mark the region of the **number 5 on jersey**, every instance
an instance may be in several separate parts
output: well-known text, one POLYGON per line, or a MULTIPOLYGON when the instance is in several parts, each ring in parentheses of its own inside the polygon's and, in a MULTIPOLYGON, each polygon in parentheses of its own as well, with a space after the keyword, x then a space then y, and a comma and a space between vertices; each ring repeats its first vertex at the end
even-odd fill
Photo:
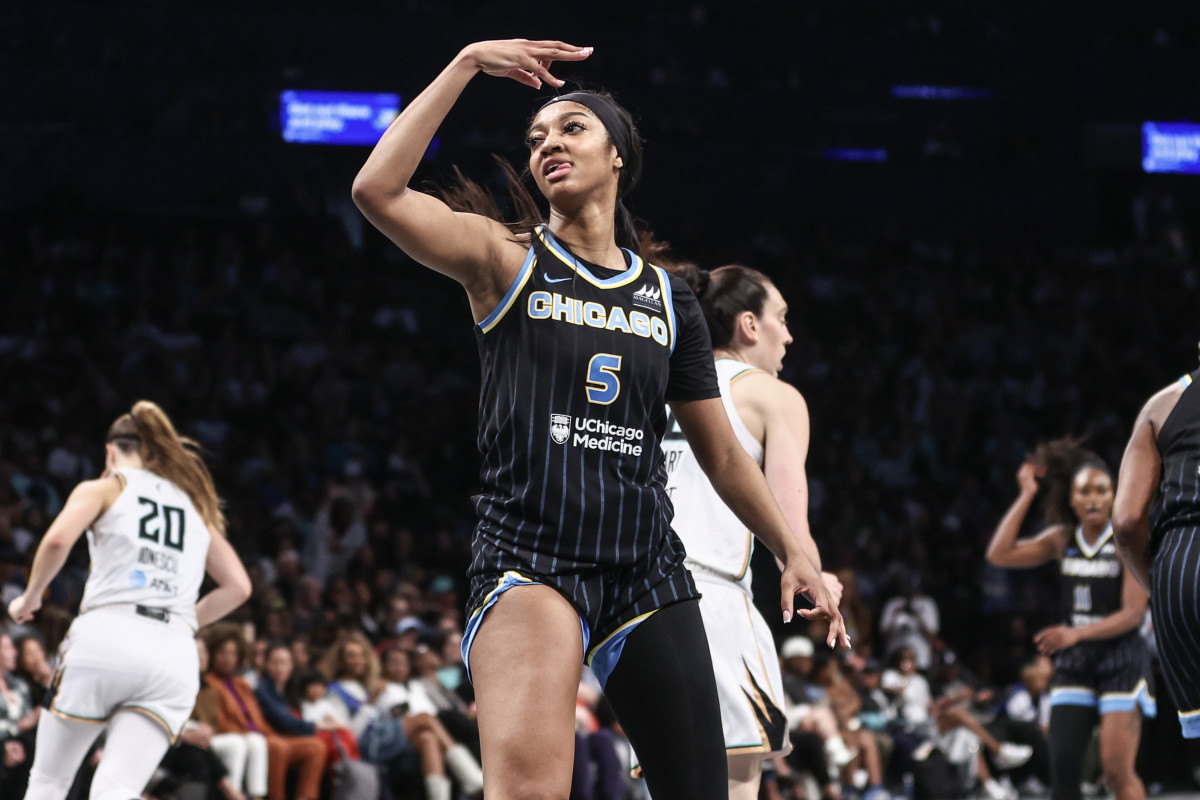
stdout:
POLYGON ((605 353, 596 353, 589 362, 587 377, 587 397, 589 402, 594 404, 609 405, 616 400, 620 392, 620 383, 617 374, 621 367, 622 357, 617 355, 605 353))

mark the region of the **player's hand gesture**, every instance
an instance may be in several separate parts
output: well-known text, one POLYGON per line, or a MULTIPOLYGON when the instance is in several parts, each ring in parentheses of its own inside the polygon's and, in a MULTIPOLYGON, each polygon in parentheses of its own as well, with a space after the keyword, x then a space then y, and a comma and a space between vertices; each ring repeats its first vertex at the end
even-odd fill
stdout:
POLYGON ((1038 648, 1039 652, 1046 656, 1050 656, 1059 651, 1073 646, 1080 641, 1077 631, 1073 627, 1062 625, 1057 625, 1046 629, 1035 635, 1034 641, 1038 648))
POLYGON ((795 610, 795 613, 808 619, 829 619, 829 631, 826 643, 831 649, 840 642, 846 649, 851 646, 844 622, 837 605, 823 581, 818 578, 810 584, 804 580, 800 562, 805 556, 799 555, 789 559, 781 577, 781 602, 785 623, 790 622, 793 615, 795 596, 801 593, 813 602, 815 608, 795 610))
POLYGON ((840 604, 844 591, 844 587, 839 578, 833 573, 824 570, 821 574, 822 581, 830 594, 834 604, 840 608, 840 604))
POLYGON ((31 598, 24 594, 22 594, 10 602, 8 608, 8 612, 12 619, 19 623, 24 623, 30 621, 35 613, 40 609, 41 603, 40 598, 31 598))
POLYGON ((1037 479, 1044 476, 1046 472, 1046 467, 1036 465, 1030 462, 1026 462, 1021 465, 1017 473, 1016 478, 1021 494, 1036 495, 1039 488, 1037 479))
POLYGON ((585 59, 591 55, 592 47, 580 47, 553 40, 534 41, 521 39, 478 42, 468 46, 462 53, 480 70, 491 75, 510 78, 536 89, 541 88, 544 82, 556 87, 564 86, 564 81, 554 77, 548 70, 554 61, 577 61, 585 59))

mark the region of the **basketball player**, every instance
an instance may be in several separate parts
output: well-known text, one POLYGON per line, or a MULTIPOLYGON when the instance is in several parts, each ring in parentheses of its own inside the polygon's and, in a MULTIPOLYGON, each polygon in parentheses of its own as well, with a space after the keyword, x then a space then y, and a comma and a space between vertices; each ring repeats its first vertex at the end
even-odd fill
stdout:
POLYGON ((1079 800, 1082 763, 1098 713, 1100 717, 1100 758, 1107 786, 1117 800, 1145 800, 1145 789, 1134 768, 1141 728, 1141 715, 1155 717, 1149 652, 1138 631, 1148 606, 1148 596, 1118 558, 1110 518, 1113 505, 1113 478, 1106 463, 1068 438, 1042 444, 1016 474, 1020 493, 1003 517, 988 546, 987 560, 996 567, 1031 568, 1058 559, 1061 578, 1062 614, 1066 623, 1048 628, 1034 636, 1041 653, 1054 656, 1055 672, 1050 691, 1050 736, 1054 800, 1079 800), (1044 507, 1048 525, 1034 537, 1018 540, 1019 530, 1039 490, 1039 483, 1045 488, 1044 507))
POLYGON ((199 688, 199 666, 193 631, 236 609, 250 595, 250 581, 236 553, 224 537, 224 520, 211 476, 189 439, 180 437, 163 411, 152 402, 140 401, 111 425, 107 438, 105 476, 78 484, 37 548, 26 591, 10 603, 8 612, 17 622, 28 622, 39 608, 44 591, 62 567, 76 540, 87 529, 92 564, 79 612, 62 644, 60 665, 51 688, 49 711, 41 720, 26 800, 61 800, 66 797, 80 763, 107 724, 107 743, 91 786, 91 800, 127 800, 138 797, 189 717, 199 688), (218 586, 196 602, 206 570, 218 586))
POLYGON ((1113 524, 1118 550, 1128 569, 1153 598, 1155 635, 1166 682, 1177 707, 1184 737, 1200 739, 1200 539, 1197 534, 1200 529, 1200 391, 1193 387, 1200 375, 1199 369, 1156 393, 1145 405, 1137 420, 1121 464, 1119 486, 1113 512, 1113 524), (1149 511, 1157 495, 1161 508, 1151 535, 1149 511))
MULTIPOLYGON (((722 501, 691 452, 679 426, 671 419, 663 442, 667 471, 667 491, 675 509, 673 526, 687 549, 686 563, 703 595, 700 604, 716 678, 729 768, 729 800, 752 800, 758 796, 763 760, 789 752, 781 675, 772 633, 752 602, 750 564, 754 537, 722 501)), ((680 271, 700 302, 714 348, 716 369, 724 407, 740 444, 764 472, 769 485, 801 547, 819 570, 821 561, 808 526, 805 464, 809 440, 809 419, 806 401, 796 389, 777 378, 787 346, 793 341, 786 323, 788 307, 777 288, 761 272, 732 264, 709 272, 690 267, 680 271)), ((837 577, 824 572, 822 576, 836 601, 842 589, 837 577)))
MULTIPOLYGON (((487 798, 567 798, 572 773, 574 709, 582 655, 596 672, 642 763, 650 792, 657 800, 725 798, 727 781, 718 702, 694 584, 683 563, 684 549, 671 530, 661 439, 666 427, 666 400, 722 496, 783 561, 781 612, 790 620, 796 592, 808 593, 817 606, 801 615, 831 617, 830 645, 845 629, 817 571, 794 539, 758 468, 737 442, 722 406, 702 313, 685 283, 644 261, 623 198, 640 175, 641 145, 629 114, 607 95, 575 91, 543 104, 528 127, 529 171, 550 207, 549 224, 523 224, 516 233, 489 216, 454 210, 442 200, 408 189, 408 182, 439 125, 471 78, 479 72, 512 78, 535 88, 564 85, 547 70, 552 61, 586 59, 592 50, 553 41, 515 40, 470 44, 386 130, 354 182, 354 199, 369 220, 415 260, 462 283, 472 310, 482 366, 479 443, 483 458, 464 654, 476 692, 487 798)), ((527 193, 517 208, 535 208, 527 193)))

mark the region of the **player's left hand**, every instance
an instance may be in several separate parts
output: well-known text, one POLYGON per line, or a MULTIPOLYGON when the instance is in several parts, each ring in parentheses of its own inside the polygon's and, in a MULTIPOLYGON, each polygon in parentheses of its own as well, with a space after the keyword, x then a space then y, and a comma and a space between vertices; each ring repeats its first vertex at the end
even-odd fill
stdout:
POLYGON ((1068 648, 1078 643, 1078 635, 1074 628, 1063 625, 1057 625, 1046 629, 1034 636, 1034 641, 1040 653, 1049 656, 1060 650, 1068 648))
POLYGON ((8 612, 12 619, 19 623, 24 623, 30 621, 35 613, 40 609, 41 603, 40 598, 30 598, 23 594, 10 602, 8 608, 8 612))
POLYGON ((785 568, 781 576, 781 602, 785 624, 792 619, 796 594, 803 594, 814 603, 814 609, 801 609, 794 612, 808 619, 829 619, 829 632, 826 643, 832 649, 840 642, 846 648, 851 647, 844 621, 828 589, 823 582, 817 581, 808 586, 804 581, 798 561, 792 560, 785 568))
POLYGON ((835 605, 840 608, 840 604, 844 591, 844 587, 836 575, 827 571, 821 573, 822 580, 830 594, 835 605))

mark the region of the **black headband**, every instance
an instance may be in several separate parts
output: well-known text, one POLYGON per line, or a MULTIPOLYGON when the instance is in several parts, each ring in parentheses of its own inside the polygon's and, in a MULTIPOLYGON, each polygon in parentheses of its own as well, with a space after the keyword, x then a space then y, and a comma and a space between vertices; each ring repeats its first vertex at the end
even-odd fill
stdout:
POLYGON ((630 125, 626 123, 614 103, 601 96, 587 92, 572 92, 551 99, 543 105, 539 111, 555 103, 566 101, 577 103, 586 107, 599 119, 605 128, 624 165, 620 175, 618 196, 624 196, 636 185, 641 172, 640 153, 635 152, 635 135, 630 125))

